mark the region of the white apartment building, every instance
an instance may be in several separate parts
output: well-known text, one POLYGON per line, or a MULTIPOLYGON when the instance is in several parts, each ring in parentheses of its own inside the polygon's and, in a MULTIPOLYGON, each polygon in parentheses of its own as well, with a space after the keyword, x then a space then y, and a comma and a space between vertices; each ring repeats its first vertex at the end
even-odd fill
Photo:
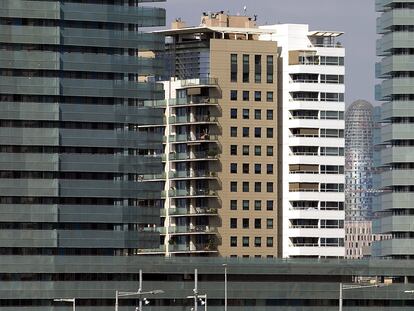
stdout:
POLYGON ((337 40, 342 32, 309 31, 308 25, 294 24, 261 26, 260 29, 273 30, 271 34, 263 34, 260 39, 276 41, 280 50, 279 77, 279 124, 282 124, 279 161, 282 161, 280 174, 281 178, 279 203, 282 207, 280 215, 282 247, 281 256, 286 257, 341 257, 345 256, 344 241, 344 181, 344 112, 345 108, 344 97, 344 77, 345 71, 344 62, 345 50, 337 40))

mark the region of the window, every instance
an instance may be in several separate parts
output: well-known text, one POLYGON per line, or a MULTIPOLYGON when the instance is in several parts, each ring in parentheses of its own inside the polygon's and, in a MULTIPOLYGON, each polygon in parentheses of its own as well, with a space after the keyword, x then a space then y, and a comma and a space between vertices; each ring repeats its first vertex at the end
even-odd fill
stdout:
POLYGON ((249 137, 249 127, 243 127, 242 132, 243 137, 249 137))
POLYGON ((266 209, 269 211, 273 211, 274 207, 273 208, 274 204, 274 201, 270 200, 267 200, 266 203, 266 209))
POLYGON ((266 170, 267 174, 273 174, 273 164, 267 164, 266 166, 266 170))
POLYGON ((261 174, 261 164, 255 164, 254 168, 255 166, 255 174, 261 174))
POLYGON ((243 229, 248 229, 249 227, 249 219, 247 218, 243 218, 242 221, 242 225, 243 229))
POLYGON ((259 127, 255 127, 254 130, 254 137, 256 138, 260 138, 261 136, 261 128, 259 127))
POLYGON ((255 100, 256 102, 260 102, 261 100, 261 91, 255 91, 254 94, 255 100))
POLYGON ((266 220, 266 228, 269 229, 273 229, 273 219, 269 218, 266 220))
POLYGON ((230 239, 230 246, 233 247, 237 247, 237 237, 235 236, 231 236, 230 239))
POLYGON ((233 155, 237 155, 237 145, 231 145, 230 148, 230 154, 233 155))
POLYGON ((249 109, 243 109, 242 112, 243 119, 249 119, 249 109))
POLYGON ((243 182, 242 185, 243 192, 249 192, 249 182, 243 182))
POLYGON ((249 91, 243 91, 242 95, 243 93, 243 101, 249 101, 249 91))
MULTIPOLYGON (((254 242, 255 240, 255 247, 261 247, 261 237, 255 237, 254 242)), ((260 255, 259 257, 261 257, 260 255)))
POLYGON ((256 211, 260 211, 261 209, 261 202, 262 204, 261 200, 255 200, 254 203, 254 208, 256 211))
POLYGON ((261 146, 257 145, 255 147, 255 156, 261 156, 261 146))
POLYGON ((262 65, 261 55, 255 55, 255 83, 261 83, 261 79, 262 65))
POLYGON ((256 218, 254 221, 255 227, 255 229, 261 229, 261 220, 260 218, 256 218))
POLYGON ((274 191, 273 188, 273 182, 267 182, 266 187, 268 193, 272 193, 274 191))
POLYGON ((267 237, 266 242, 267 247, 273 247, 273 237, 267 237))
POLYGON ((237 137, 237 127, 230 127, 230 136, 233 137, 237 137))
POLYGON ((247 145, 243 145, 242 150, 242 152, 244 156, 248 156, 249 154, 249 146, 247 145))
POLYGON ((274 64, 274 63, 272 55, 268 55, 267 58, 266 72, 267 78, 267 83, 273 83, 274 64))
POLYGON ((243 247, 249 247, 249 237, 246 237, 246 236, 242 238, 242 241, 243 247))
POLYGON ((237 182, 232 181, 231 183, 230 181, 230 191, 233 192, 237 192, 237 182))
POLYGON ((255 182, 254 185, 254 191, 257 192, 261 192, 261 182, 255 182))
POLYGON ((231 82, 237 82, 238 68, 238 59, 237 54, 231 54, 231 82))
POLYGON ((247 163, 243 163, 242 168, 243 173, 245 174, 249 174, 249 164, 247 163))
POLYGON ((267 138, 273 138, 273 128, 267 128, 266 132, 267 136, 267 138))
POLYGON ((232 108, 230 111, 230 115, 231 119, 237 119, 237 110, 236 108, 232 108))
POLYGON ((242 203, 243 210, 249 210, 249 200, 243 200, 242 203))
POLYGON ((321 101, 334 102, 343 102, 344 100, 344 94, 342 93, 327 93, 321 92, 320 95, 320 99, 321 101))
POLYGON ((237 218, 230 218, 230 228, 232 229, 236 229, 237 227, 237 218))
POLYGON ((344 130, 338 129, 321 129, 320 132, 320 137, 339 138, 343 138, 344 136, 344 130))
POLYGON ((237 90, 231 90, 230 93, 230 100, 232 101, 236 101, 237 99, 237 90))
POLYGON ((237 200, 230 200, 230 210, 237 210, 237 200))
POLYGON ((260 109, 255 109, 254 111, 256 121, 257 120, 261 120, 261 111, 260 109))
POLYGON ((248 83, 249 81, 249 66, 250 68, 249 62, 250 58, 249 55, 244 54, 243 57, 243 81, 244 83, 248 83))
POLYGON ((267 146, 267 156, 273 156, 273 146, 267 146))
POLYGON ((267 110, 266 113, 266 119, 269 120, 273 120, 273 110, 267 110))
POLYGON ((267 102, 272 102, 274 101, 273 96, 274 93, 270 91, 266 93, 266 98, 267 102))
POLYGON ((231 163, 230 166, 230 173, 234 174, 237 173, 237 163, 231 163))

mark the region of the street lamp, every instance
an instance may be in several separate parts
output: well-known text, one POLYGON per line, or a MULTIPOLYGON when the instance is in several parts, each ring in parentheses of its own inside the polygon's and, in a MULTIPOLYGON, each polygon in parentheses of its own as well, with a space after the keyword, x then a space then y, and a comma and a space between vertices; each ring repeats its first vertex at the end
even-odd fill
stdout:
POLYGON ((227 264, 226 265, 225 263, 221 265, 224 267, 224 311, 227 311, 227 297, 228 299, 227 294, 227 264))
POLYGON ((198 301, 200 301, 202 306, 203 304, 204 306, 204 310, 207 311, 207 294, 202 294, 201 296, 198 292, 198 271, 196 268, 195 271, 194 277, 195 283, 193 291, 194 295, 190 296, 187 296, 187 299, 194 299, 194 307, 190 309, 194 310, 192 311, 197 311, 198 305, 198 301), (204 297, 204 301, 203 299, 204 297))
POLYGON ((339 311, 343 311, 343 291, 346 290, 357 289, 366 288, 378 287, 382 286, 378 284, 372 285, 345 285, 345 287, 341 281, 339 291, 339 311))
POLYGON ((76 311, 76 299, 74 298, 62 298, 58 299, 54 299, 53 301, 58 302, 71 302, 73 307, 73 311, 76 311))
POLYGON ((115 307, 115 311, 118 311, 119 303, 118 305, 119 299, 120 298, 130 296, 138 295, 139 297, 139 307, 135 309, 137 310, 135 311, 143 311, 143 302, 146 306, 150 302, 142 295, 150 295, 161 294, 165 292, 162 290, 153 290, 145 292, 142 291, 142 270, 139 270, 139 288, 137 292, 128 292, 116 291, 115 307))

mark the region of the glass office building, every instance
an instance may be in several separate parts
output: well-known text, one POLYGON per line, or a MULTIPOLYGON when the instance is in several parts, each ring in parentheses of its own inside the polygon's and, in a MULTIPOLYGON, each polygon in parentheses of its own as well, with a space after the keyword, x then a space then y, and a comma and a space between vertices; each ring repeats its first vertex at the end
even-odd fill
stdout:
POLYGON ((162 113, 144 106, 144 101, 163 99, 163 86, 153 83, 152 77, 163 68, 151 55, 151 51, 163 48, 163 37, 141 32, 141 27, 165 25, 165 10, 138 6, 142 0, 93 0, 46 1, 2 0, 0 6, 0 212, 1 216, 0 241, 0 278, 3 282, 0 291, 0 307, 10 310, 22 310, 23 306, 31 310, 51 310, 54 298, 74 297, 87 299, 81 304, 90 310, 106 303, 92 300, 113 296, 114 291, 88 291, 75 279, 60 278, 57 266, 61 264, 69 272, 75 266, 79 267, 80 280, 91 280, 90 269, 106 259, 105 271, 115 267, 123 267, 140 249, 159 247, 159 235, 155 227, 159 224, 162 184, 146 177, 162 170, 162 160, 154 156, 162 147, 162 134, 148 131, 146 124, 162 123, 162 113), (29 283, 12 283, 25 277, 12 277, 16 262, 22 265, 17 271, 31 273, 35 267, 43 267, 44 276, 38 275, 29 283))
POLYGON ((414 163, 414 65, 414 5, 413 1, 393 0, 376 0, 376 10, 381 14, 377 21, 377 32, 382 36, 377 42, 377 54, 381 59, 376 68, 377 77, 383 80, 376 90, 376 99, 383 102, 381 110, 381 121, 384 125, 381 130, 381 142, 382 147, 381 160, 382 173, 379 188, 382 193, 378 198, 376 213, 381 217, 373 223, 374 229, 377 233, 392 235, 392 239, 374 243, 374 256, 408 259, 414 259, 414 214, 413 210, 414 192, 414 177, 413 173, 414 163))

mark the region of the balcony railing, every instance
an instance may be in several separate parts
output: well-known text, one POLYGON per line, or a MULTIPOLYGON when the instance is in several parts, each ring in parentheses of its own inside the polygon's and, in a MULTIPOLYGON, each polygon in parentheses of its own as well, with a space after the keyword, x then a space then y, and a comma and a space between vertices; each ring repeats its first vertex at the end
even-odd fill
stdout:
MULTIPOLYGON (((204 196, 210 196, 214 197, 218 196, 218 195, 217 191, 213 190, 204 190, 206 189, 193 190, 191 191, 187 189, 173 189, 175 190, 170 190, 168 191, 169 197, 185 197, 204 196)), ((164 190, 162 193, 162 197, 165 198, 166 194, 164 190)))
POLYGON ((218 140, 218 135, 202 134, 196 135, 192 135, 183 134, 179 135, 170 135, 170 142, 194 142, 198 141, 203 142, 201 141, 212 142, 217 142, 218 140))
POLYGON ((203 115, 195 115, 194 117, 188 116, 174 116, 169 118, 169 122, 172 124, 191 123, 216 123, 218 122, 218 118, 213 116, 203 115))
POLYGON ((207 86, 217 86, 218 84, 218 80, 217 78, 207 77, 205 78, 189 79, 181 81, 181 87, 200 86, 206 85, 207 86))
POLYGON ((190 153, 176 153, 174 152, 169 154, 169 160, 183 160, 202 159, 218 159, 219 157, 218 151, 212 150, 205 152, 197 152, 192 154, 190 153))
POLYGON ((174 179, 175 178, 198 178, 196 177, 205 178, 215 178, 217 177, 217 173, 212 171, 200 170, 194 170, 192 171, 179 171, 171 172, 169 173, 169 177, 174 179))
POLYGON ((169 209, 169 215, 217 215, 218 209, 216 208, 209 208, 205 207, 203 208, 197 207, 193 209, 183 208, 173 208, 169 209))
POLYGON ((194 233, 199 234, 207 233, 208 234, 217 232, 217 228, 216 227, 200 225, 198 226, 172 226, 168 228, 168 232, 171 234, 190 234, 194 233))

